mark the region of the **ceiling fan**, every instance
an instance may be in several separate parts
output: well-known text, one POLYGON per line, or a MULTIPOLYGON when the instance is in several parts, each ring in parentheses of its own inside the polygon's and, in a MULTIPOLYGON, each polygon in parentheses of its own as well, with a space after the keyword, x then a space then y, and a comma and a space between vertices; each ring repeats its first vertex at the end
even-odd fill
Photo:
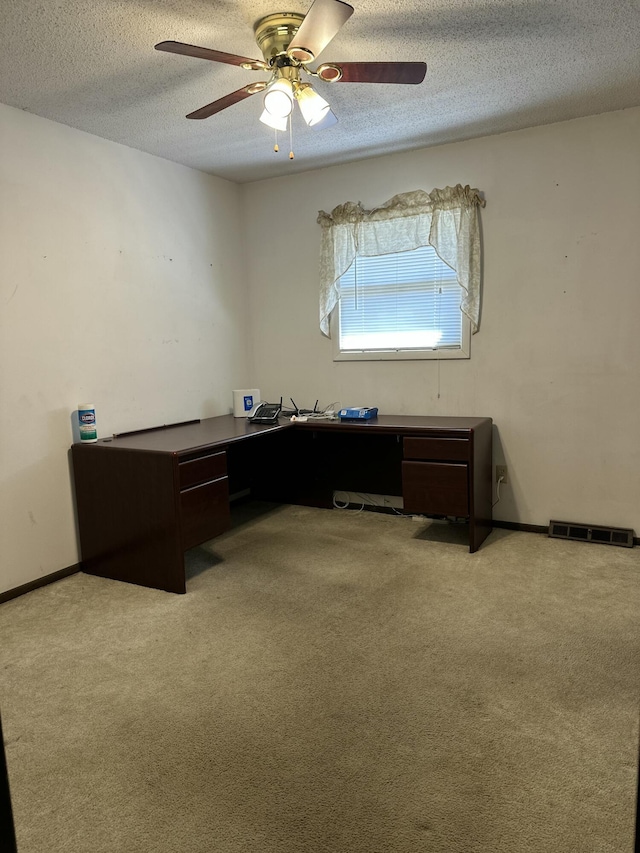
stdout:
POLYGON ((354 8, 341 0, 315 0, 306 15, 292 12, 275 13, 259 19, 254 26, 255 39, 265 59, 258 60, 174 41, 164 41, 154 45, 157 50, 239 66, 243 69, 270 73, 270 78, 247 85, 187 115, 187 119, 205 119, 259 92, 264 92, 264 109, 259 120, 278 131, 285 131, 296 101, 308 127, 324 128, 336 123, 337 119, 326 102, 305 78, 309 77, 332 83, 369 83, 420 84, 426 75, 425 62, 324 62, 312 71, 310 67, 354 12, 354 8))

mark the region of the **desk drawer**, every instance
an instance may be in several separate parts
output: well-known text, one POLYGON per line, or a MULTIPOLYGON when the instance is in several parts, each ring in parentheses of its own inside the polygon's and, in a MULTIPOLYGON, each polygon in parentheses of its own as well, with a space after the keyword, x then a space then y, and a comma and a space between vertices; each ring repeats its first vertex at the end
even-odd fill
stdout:
POLYGON ((231 525, 228 486, 228 479, 224 477, 217 480, 185 490, 180 493, 180 506, 182 541, 182 548, 186 550, 215 537, 229 529, 231 525))
POLYGON ((227 467, 226 452, 223 451, 212 454, 196 458, 179 464, 179 481, 181 490, 225 476, 227 473, 227 467))
POLYGON ((405 459, 418 459, 452 461, 469 461, 471 442, 466 438, 452 438, 406 437, 403 442, 403 454, 405 459))
POLYGON ((403 461, 402 466, 403 488, 403 503, 405 511, 433 515, 465 517, 469 516, 468 471, 468 465, 462 464, 403 461))

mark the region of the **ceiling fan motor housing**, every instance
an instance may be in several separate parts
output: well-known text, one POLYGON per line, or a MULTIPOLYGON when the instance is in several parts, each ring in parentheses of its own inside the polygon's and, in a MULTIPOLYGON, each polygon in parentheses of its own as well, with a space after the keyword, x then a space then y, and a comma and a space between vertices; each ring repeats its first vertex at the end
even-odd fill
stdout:
MULTIPOLYGON (((254 26, 254 30, 256 41, 264 57, 265 62, 272 65, 275 58, 286 53, 288 47, 295 36, 304 18, 300 13, 278 13, 267 16, 258 20, 254 26)), ((307 61, 314 56, 292 56, 299 61, 307 61)))

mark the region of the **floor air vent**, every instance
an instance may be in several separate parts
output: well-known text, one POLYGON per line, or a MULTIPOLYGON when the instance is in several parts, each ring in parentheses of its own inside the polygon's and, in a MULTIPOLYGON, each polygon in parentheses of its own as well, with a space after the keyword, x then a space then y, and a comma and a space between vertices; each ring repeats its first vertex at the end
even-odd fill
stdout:
POLYGON ((549 537, 592 542, 628 547, 634 547, 634 533, 632 529, 598 526, 551 520, 549 524, 549 537))

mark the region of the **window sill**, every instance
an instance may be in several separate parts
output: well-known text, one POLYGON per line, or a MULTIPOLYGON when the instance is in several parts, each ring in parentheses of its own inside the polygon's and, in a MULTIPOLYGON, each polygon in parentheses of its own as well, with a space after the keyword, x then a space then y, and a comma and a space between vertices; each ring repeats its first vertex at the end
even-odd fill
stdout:
POLYGON ((430 350, 366 351, 344 351, 334 353, 333 361, 355 361, 431 360, 470 359, 470 353, 461 349, 457 350, 430 350))

